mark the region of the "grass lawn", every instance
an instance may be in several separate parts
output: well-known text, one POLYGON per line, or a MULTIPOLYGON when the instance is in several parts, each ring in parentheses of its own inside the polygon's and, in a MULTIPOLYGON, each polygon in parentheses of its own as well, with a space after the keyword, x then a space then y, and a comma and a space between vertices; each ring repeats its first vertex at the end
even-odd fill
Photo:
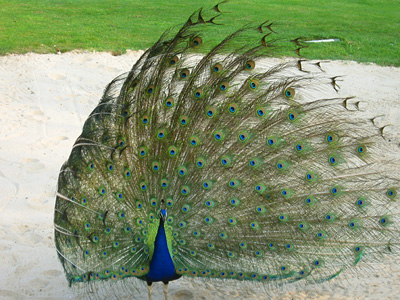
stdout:
MULTIPOLYGON (((156 0, 0 0, 0 54, 33 52, 46 53, 55 53, 55 46, 63 52, 75 49, 83 49, 101 51, 110 51, 116 54, 124 53, 126 49, 145 49, 152 45, 165 30, 177 24, 182 24, 193 11, 202 6, 209 9, 219 1, 156 0)), ((396 0, 254 0, 232 0, 220 6, 222 11, 227 12, 217 20, 226 26, 215 26, 204 39, 211 46, 233 31, 249 23, 257 25, 266 20, 274 21, 274 29, 279 33, 279 37, 289 38, 304 37, 311 39, 338 38, 341 42, 314 44, 301 53, 308 58, 325 59, 348 59, 363 62, 373 62, 383 65, 400 66, 400 1, 396 0)), ((282 49, 275 56, 294 54, 282 49)))

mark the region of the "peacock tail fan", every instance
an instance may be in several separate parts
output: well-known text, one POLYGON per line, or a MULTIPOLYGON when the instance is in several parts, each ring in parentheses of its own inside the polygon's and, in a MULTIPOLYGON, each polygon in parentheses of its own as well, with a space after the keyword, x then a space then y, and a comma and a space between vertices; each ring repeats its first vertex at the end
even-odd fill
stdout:
MULTIPOLYGON (((62 166, 59 176, 54 222, 57 251, 70 285, 77 286, 100 282, 103 286, 112 288, 113 281, 140 286, 140 278, 149 282, 150 263, 156 252, 155 240, 160 228, 164 229, 167 251, 172 259, 176 277, 224 279, 226 284, 257 282, 268 290, 285 283, 317 283, 331 279, 342 273, 353 275, 387 255, 396 255, 399 245, 399 179, 398 164, 389 154, 392 150, 378 127, 357 112, 357 102, 351 98, 342 98, 337 96, 335 78, 330 78, 318 69, 320 65, 301 59, 294 59, 268 66, 261 60, 284 41, 278 40, 269 22, 257 27, 248 26, 232 33, 204 55, 197 54, 207 42, 207 30, 215 25, 220 11, 218 7, 211 12, 196 11, 177 32, 168 31, 139 59, 128 74, 118 77, 107 86, 100 102, 88 118, 67 162, 62 166), (258 38, 249 40, 248 35, 259 34, 258 38)), ((296 50, 300 41, 290 41, 296 50)), ((133 298, 137 291, 130 287, 133 298)))

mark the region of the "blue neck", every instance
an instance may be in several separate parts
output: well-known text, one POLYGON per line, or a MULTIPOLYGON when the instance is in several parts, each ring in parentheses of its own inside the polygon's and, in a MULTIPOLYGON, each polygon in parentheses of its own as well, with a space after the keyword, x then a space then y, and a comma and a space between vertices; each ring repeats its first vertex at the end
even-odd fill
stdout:
POLYGON ((166 282, 177 279, 181 276, 176 274, 174 265, 170 255, 168 249, 165 231, 164 226, 164 222, 161 218, 158 229, 155 241, 154 251, 150 265, 149 272, 146 276, 147 282, 151 282, 160 281, 166 282))

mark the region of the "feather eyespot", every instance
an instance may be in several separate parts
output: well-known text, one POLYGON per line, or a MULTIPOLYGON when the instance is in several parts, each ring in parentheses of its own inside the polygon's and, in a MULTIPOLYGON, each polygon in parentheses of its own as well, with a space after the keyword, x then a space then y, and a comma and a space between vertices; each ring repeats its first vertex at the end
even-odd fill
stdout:
POLYGON ((267 144, 272 147, 273 146, 275 146, 277 142, 275 138, 272 137, 267 139, 267 144))
POLYGON ((233 179, 229 181, 228 184, 229 187, 235 189, 240 185, 240 183, 237 179, 233 179))
POLYGON ((100 195, 105 195, 106 193, 106 189, 102 186, 101 186, 98 191, 99 191, 100 195))
POLYGON ((322 261, 320 260, 316 260, 313 262, 314 266, 318 268, 322 266, 322 261))
POLYGON ((298 228, 303 231, 307 230, 308 228, 308 224, 304 222, 302 222, 298 224, 298 228))
POLYGON ((224 81, 220 83, 219 86, 219 90, 223 92, 225 92, 229 87, 229 83, 225 81, 224 81))
POLYGON ((214 207, 215 203, 214 201, 209 199, 210 200, 206 200, 205 204, 207 208, 208 207, 210 208, 214 207))
POLYGON ((192 39, 190 43, 192 47, 196 47, 195 48, 201 45, 202 43, 202 39, 200 37, 196 37, 192 39))
POLYGON ((386 193, 387 196, 391 199, 395 198, 397 194, 397 190, 394 188, 389 188, 386 193))
POLYGON ((267 187, 263 184, 257 184, 255 187, 255 191, 260 194, 264 193, 266 191, 267 187))
POLYGON ((215 140, 219 142, 224 140, 225 136, 224 132, 221 130, 216 130, 213 135, 215 140))
POLYGON ((168 155, 171 157, 175 157, 178 153, 179 152, 177 147, 175 146, 170 146, 168 149, 168 155))
POLYGON ((309 171, 311 172, 307 172, 305 177, 306 181, 310 183, 315 182, 317 178, 314 173, 315 172, 313 172, 309 171))
POLYGON ((166 189, 169 185, 169 181, 168 180, 164 178, 165 179, 163 179, 160 181, 160 185, 162 189, 166 189))
POLYGON ((289 99, 293 99, 294 95, 295 95, 295 91, 294 89, 289 87, 290 88, 285 89, 284 94, 285 97, 289 99))
POLYGON ((261 118, 265 117, 267 114, 267 109, 264 107, 258 107, 256 110, 256 115, 261 118))
POLYGON ((280 160, 275 164, 277 165, 275 165, 277 170, 282 171, 286 170, 288 167, 288 163, 286 161, 280 160))
POLYGON ((229 167, 230 166, 232 162, 232 158, 229 156, 226 155, 222 156, 222 157, 220 161, 221 166, 225 167, 229 167))
POLYGON ((147 94, 149 95, 153 93, 154 91, 154 85, 149 85, 146 90, 147 94))
POLYGON ((203 158, 201 157, 197 159, 195 163, 196 167, 199 168, 204 168, 206 164, 206 160, 203 158))
POLYGON ((289 189, 285 189, 281 190, 281 196, 285 199, 289 199, 292 195, 292 191, 289 189))
POLYGON ((139 153, 139 157, 145 157, 147 153, 147 148, 143 146, 141 148, 140 146, 138 153, 139 153))
POLYGON ((239 244, 240 248, 245 249, 247 248, 247 244, 244 242, 240 242, 239 244))
POLYGON ((156 135, 157 139, 161 140, 165 138, 167 134, 166 130, 162 129, 158 129, 160 130, 157 130, 156 135))
POLYGON ((244 132, 239 132, 238 136, 238 140, 241 142, 247 142, 249 139, 249 134, 247 132, 243 131, 244 132))
POLYGON ((203 189, 208 190, 212 188, 213 182, 211 180, 207 180, 203 182, 203 189))
POLYGON ((256 211, 260 214, 263 214, 267 211, 265 207, 263 206, 260 206, 256 207, 256 211))
POLYGON ((237 224, 237 222, 236 218, 230 218, 228 221, 229 224, 233 226, 237 224))
POLYGON ((81 201, 81 204, 85 206, 87 203, 88 202, 86 198, 84 196, 81 201))
POLYGON ((187 168, 184 166, 182 166, 178 168, 178 175, 181 177, 185 176, 187 172, 187 168))
POLYGON ((285 214, 283 214, 279 216, 278 219, 281 223, 284 223, 288 221, 289 219, 289 217, 285 214))
POLYGON ((297 120, 298 116, 298 114, 294 111, 289 111, 287 115, 288 120, 291 122, 293 122, 297 120))
POLYGON ((305 148, 303 143, 300 142, 295 145, 295 150, 297 153, 301 153, 305 151, 304 150, 305 148))
POLYGON ((330 191, 330 193, 334 196, 338 196, 340 195, 342 191, 340 187, 338 186, 333 186, 330 191))
POLYGON ((255 62, 252 60, 248 60, 245 64, 245 69, 248 70, 253 70, 255 67, 255 62))
POLYGON ((217 73, 221 71, 222 69, 222 65, 219 63, 216 64, 211 68, 214 73, 217 73))
POLYGON ((186 126, 189 122, 189 118, 186 116, 182 116, 181 115, 180 120, 179 122, 181 126, 186 126))
POLYGON ((356 201, 356 205, 361 208, 365 207, 367 205, 367 201, 365 197, 359 197, 356 201))
POLYGON ((256 221, 250 223, 250 228, 253 229, 259 229, 259 225, 258 222, 254 222, 256 221))
POLYGON ((322 240, 326 238, 326 234, 322 231, 318 231, 320 232, 317 232, 316 237, 317 239, 322 240))
POLYGON ((190 211, 190 206, 186 204, 187 205, 183 205, 182 207, 182 211, 185 213, 190 211))
POLYGON ((276 250, 276 245, 273 243, 269 243, 268 246, 269 250, 273 251, 276 250))
POLYGON ((309 206, 311 206, 316 203, 316 201, 315 197, 311 196, 310 196, 305 199, 305 203, 309 206))
POLYGON ((330 155, 329 158, 329 162, 332 166, 336 166, 339 162, 339 160, 337 156, 333 154, 334 155, 330 155))
POLYGON ((358 222, 355 220, 351 220, 348 225, 350 227, 348 228, 354 229, 358 228, 358 222))
POLYGON ((164 104, 166 108, 170 108, 173 107, 174 103, 174 99, 171 97, 167 97, 169 98, 165 99, 164 104))
POLYGON ((113 171, 114 167, 112 163, 107 163, 106 166, 108 172, 109 170, 109 172, 113 171))
POLYGON ((200 88, 199 88, 195 90, 193 96, 194 94, 194 97, 198 99, 202 97, 203 93, 202 89, 200 88))
POLYGON ((261 159, 255 158, 254 158, 249 161, 249 165, 251 168, 255 168, 259 167, 261 163, 260 160, 261 159))
POLYGON ((199 145, 200 141, 200 139, 196 136, 192 136, 189 140, 190 145, 194 147, 199 145))
POLYGON ((354 246, 354 251, 358 253, 363 252, 363 247, 361 246, 356 246, 355 248, 354 246))
POLYGON ((160 163, 157 161, 153 161, 155 162, 152 162, 151 168, 153 172, 158 172, 160 169, 160 163))
POLYGON ((128 116, 129 112, 129 111, 125 109, 123 110, 122 111, 121 115, 125 118, 128 116))
POLYGON ((233 198, 229 200, 229 203, 233 206, 238 206, 240 204, 240 200, 236 198, 233 198))
POLYGON ((210 107, 206 108, 206 114, 208 118, 213 118, 216 114, 216 109, 213 107, 210 107))
MULTIPOLYGON (((147 183, 145 182, 141 182, 139 185, 139 186, 141 190, 142 191, 146 191, 147 187, 147 183)), ((142 204, 140 202, 138 205, 138 208, 142 208, 142 204)))
POLYGON ((134 88, 138 85, 139 81, 140 80, 136 79, 132 82, 131 87, 129 91, 130 92, 132 92, 134 88))
POLYGON ((189 77, 190 73, 189 69, 184 69, 180 72, 180 76, 178 76, 182 79, 185 79, 189 77))
POLYGON ((367 153, 367 147, 365 145, 361 145, 357 147, 357 152, 359 156, 361 156, 365 155, 366 151, 367 153))
POLYGON ((141 120, 143 125, 144 125, 148 124, 149 120, 149 118, 146 114, 145 116, 143 116, 141 120))
POLYGON ((389 225, 390 224, 389 219, 387 216, 384 216, 380 218, 379 221, 380 225, 385 226, 389 225))
POLYGON ((92 162, 91 161, 88 165, 88 169, 91 171, 94 170, 94 163, 92 162))
POLYGON ((171 58, 169 62, 169 63, 171 66, 175 65, 178 61, 179 60, 177 56, 175 56, 171 58))
POLYGON ((124 174, 126 178, 130 178, 131 177, 131 173, 130 169, 126 168, 128 169, 125 169, 124 174))
POLYGON ((248 85, 251 91, 252 90, 258 89, 257 88, 259 85, 259 81, 256 79, 251 79, 248 84, 248 85))
POLYGON ((181 193, 184 197, 185 196, 189 195, 190 191, 190 188, 187 186, 183 186, 181 189, 181 193))
POLYGON ((325 138, 326 142, 330 145, 334 145, 338 140, 338 136, 335 133, 331 132, 327 134, 326 134, 325 138))
POLYGON ((294 250, 294 246, 291 244, 286 244, 285 247, 286 250, 289 251, 293 251, 294 250))
POLYGON ((121 138, 120 138, 117 143, 118 143, 118 146, 119 148, 123 148, 126 142, 125 143, 125 139, 121 138))
POLYGON ((230 103, 228 106, 228 112, 233 115, 237 114, 238 108, 237 104, 233 103, 230 103))
POLYGON ((204 218, 205 223, 210 224, 213 222, 213 218, 209 216, 208 216, 204 218))
POLYGON ((336 216, 333 214, 330 213, 326 214, 324 218, 325 218, 326 221, 331 222, 335 221, 336 220, 336 216))
POLYGON ((172 207, 174 203, 174 201, 170 198, 169 197, 166 201, 166 203, 168 207, 172 207))

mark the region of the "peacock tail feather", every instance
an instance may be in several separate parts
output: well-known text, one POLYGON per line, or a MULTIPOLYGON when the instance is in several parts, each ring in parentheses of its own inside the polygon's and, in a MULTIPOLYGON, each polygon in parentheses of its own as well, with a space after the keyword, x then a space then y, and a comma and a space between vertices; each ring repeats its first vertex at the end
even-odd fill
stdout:
MULTIPOLYGON (((193 14, 177 32, 167 31, 138 61, 128 73, 116 78, 107 86, 100 102, 85 122, 82 133, 75 143, 69 158, 60 171, 55 211, 55 239, 58 254, 71 286, 104 280, 111 281, 146 279, 155 250, 155 241, 160 222, 160 210, 166 211, 164 227, 167 246, 177 276, 239 280, 260 282, 267 286, 295 282, 319 283, 333 278, 346 270, 353 271, 360 262, 373 263, 386 255, 394 255, 399 245, 399 179, 398 164, 387 154, 392 151, 382 132, 371 120, 358 115, 356 99, 338 97, 333 88, 337 88, 335 78, 326 77, 317 64, 300 59, 294 59, 265 68, 260 67, 262 59, 281 43, 268 22, 258 27, 249 26, 234 32, 204 55, 197 54, 206 41, 207 28, 215 25, 219 6, 210 18, 201 10, 193 14), (255 32, 261 35, 259 40, 249 42, 246 37, 255 32)), ((296 48, 299 43, 297 39, 291 42, 296 48)))

